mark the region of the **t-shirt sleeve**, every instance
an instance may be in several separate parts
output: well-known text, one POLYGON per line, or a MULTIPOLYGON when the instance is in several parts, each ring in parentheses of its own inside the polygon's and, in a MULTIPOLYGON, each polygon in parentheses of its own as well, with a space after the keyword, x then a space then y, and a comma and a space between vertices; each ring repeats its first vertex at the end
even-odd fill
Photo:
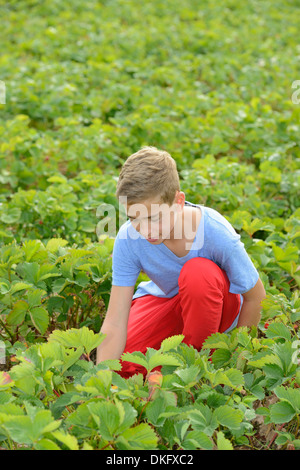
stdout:
POLYGON ((245 248, 244 244, 241 240, 241 236, 237 233, 229 222, 222 215, 221 218, 219 216, 219 223, 222 219, 222 225, 217 223, 217 229, 215 234, 212 238, 213 244, 214 246, 212 254, 212 258, 226 273, 230 282, 229 293, 241 294, 246 292, 253 288, 259 279, 259 274, 245 248))
POLYGON ((114 244, 112 258, 112 285, 121 286, 134 286, 140 273, 141 269, 140 264, 137 257, 133 254, 128 243, 128 239, 120 238, 118 233, 114 244))

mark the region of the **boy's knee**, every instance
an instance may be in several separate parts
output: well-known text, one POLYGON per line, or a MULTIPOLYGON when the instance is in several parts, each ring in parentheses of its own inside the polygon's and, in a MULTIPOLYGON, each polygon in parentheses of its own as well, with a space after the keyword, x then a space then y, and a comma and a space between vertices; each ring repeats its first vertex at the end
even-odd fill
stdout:
POLYGON ((216 284, 216 287, 222 288, 224 281, 224 277, 221 268, 215 263, 211 260, 206 258, 197 257, 191 259, 184 264, 180 272, 178 283, 180 287, 187 285, 192 288, 198 288, 204 285, 211 284, 216 284))

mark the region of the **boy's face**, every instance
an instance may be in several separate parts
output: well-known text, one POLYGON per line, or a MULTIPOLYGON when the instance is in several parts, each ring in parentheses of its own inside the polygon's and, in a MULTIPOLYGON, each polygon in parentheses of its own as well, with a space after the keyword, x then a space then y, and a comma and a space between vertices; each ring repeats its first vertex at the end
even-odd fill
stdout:
POLYGON ((185 199, 185 194, 177 190, 172 207, 165 203, 160 203, 159 198, 156 199, 146 200, 138 204, 127 205, 127 215, 133 226, 138 232, 152 244, 157 244, 161 243, 166 239, 172 240, 176 238, 180 238, 180 234, 176 236, 175 231, 176 222, 180 219, 184 205, 185 199))

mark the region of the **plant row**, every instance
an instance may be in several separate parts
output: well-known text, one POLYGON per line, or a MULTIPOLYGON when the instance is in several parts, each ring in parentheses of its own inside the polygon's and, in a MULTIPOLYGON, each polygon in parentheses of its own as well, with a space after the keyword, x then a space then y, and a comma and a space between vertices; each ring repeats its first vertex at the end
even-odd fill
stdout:
MULTIPOLYGON (((61 449, 201 449, 272 448, 300 447, 299 431, 300 391, 299 343, 288 323, 272 322, 259 337, 257 329, 239 328, 228 334, 217 333, 208 338, 200 352, 182 342, 184 336, 180 335, 164 339, 159 350, 148 348, 146 354, 138 352, 122 354, 121 359, 142 366, 144 371, 124 380, 118 373, 122 367, 119 360, 107 360, 96 366, 90 357, 91 353, 104 339, 103 333, 95 333, 86 327, 64 331, 54 330, 46 342, 25 347, 24 343, 15 343, 13 350, 13 366, 10 371, 0 373, 0 440, 2 448, 15 449, 23 448, 56 450, 61 449), (263 444, 260 439, 256 421, 258 416, 276 429, 276 440, 263 444), (275 398, 268 406, 270 395, 275 398)), ((292 312, 292 320, 299 319, 299 313, 292 312)))

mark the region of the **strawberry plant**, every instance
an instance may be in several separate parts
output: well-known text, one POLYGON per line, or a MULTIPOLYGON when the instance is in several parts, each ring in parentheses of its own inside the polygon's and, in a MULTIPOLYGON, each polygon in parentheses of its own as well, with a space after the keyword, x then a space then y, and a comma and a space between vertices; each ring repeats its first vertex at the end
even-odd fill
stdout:
POLYGON ((99 331, 101 324, 99 310, 104 309, 108 302, 110 285, 110 277, 108 273, 111 265, 110 250, 111 240, 107 238, 97 245, 92 244, 84 249, 74 247, 67 247, 68 242, 60 238, 52 238, 44 245, 40 240, 31 240, 24 242, 22 247, 14 243, 0 247, 0 255, 2 263, 0 282, 1 323, 3 330, 2 339, 14 342, 22 338, 29 342, 33 341, 35 336, 39 339, 43 338, 58 324, 62 324, 65 328, 84 325, 93 325, 95 329, 99 331))
POLYGON ((182 335, 165 339, 158 351, 149 349, 145 355, 134 353, 123 354, 122 359, 145 365, 147 375, 139 374, 125 380, 117 373, 121 368, 120 361, 108 360, 96 366, 90 358, 91 351, 103 341, 103 335, 94 333, 85 326, 80 329, 54 330, 45 343, 37 343, 27 348, 20 344, 15 346, 14 362, 19 362, 7 372, 1 372, 1 387, 0 426, 2 446, 9 448, 18 446, 37 449, 78 448, 109 449, 232 449, 241 446, 252 448, 258 433, 254 423, 257 415, 264 416, 265 422, 270 423, 275 427, 285 422, 285 431, 278 430, 275 444, 282 446, 292 443, 297 448, 299 444, 299 393, 296 378, 299 368, 298 362, 292 359, 292 349, 288 343, 281 343, 279 339, 259 338, 254 330, 250 335, 245 327, 228 335, 222 334, 211 335, 201 352, 182 343, 182 335), (266 408, 265 403, 271 391, 278 401, 266 408), (227 356, 226 367, 224 360, 225 354, 221 351, 228 351, 231 357, 227 356), (211 357, 208 352, 212 346, 214 351, 211 357), (161 371, 152 371, 160 365, 161 371), (219 362, 222 355, 223 365, 219 362))

